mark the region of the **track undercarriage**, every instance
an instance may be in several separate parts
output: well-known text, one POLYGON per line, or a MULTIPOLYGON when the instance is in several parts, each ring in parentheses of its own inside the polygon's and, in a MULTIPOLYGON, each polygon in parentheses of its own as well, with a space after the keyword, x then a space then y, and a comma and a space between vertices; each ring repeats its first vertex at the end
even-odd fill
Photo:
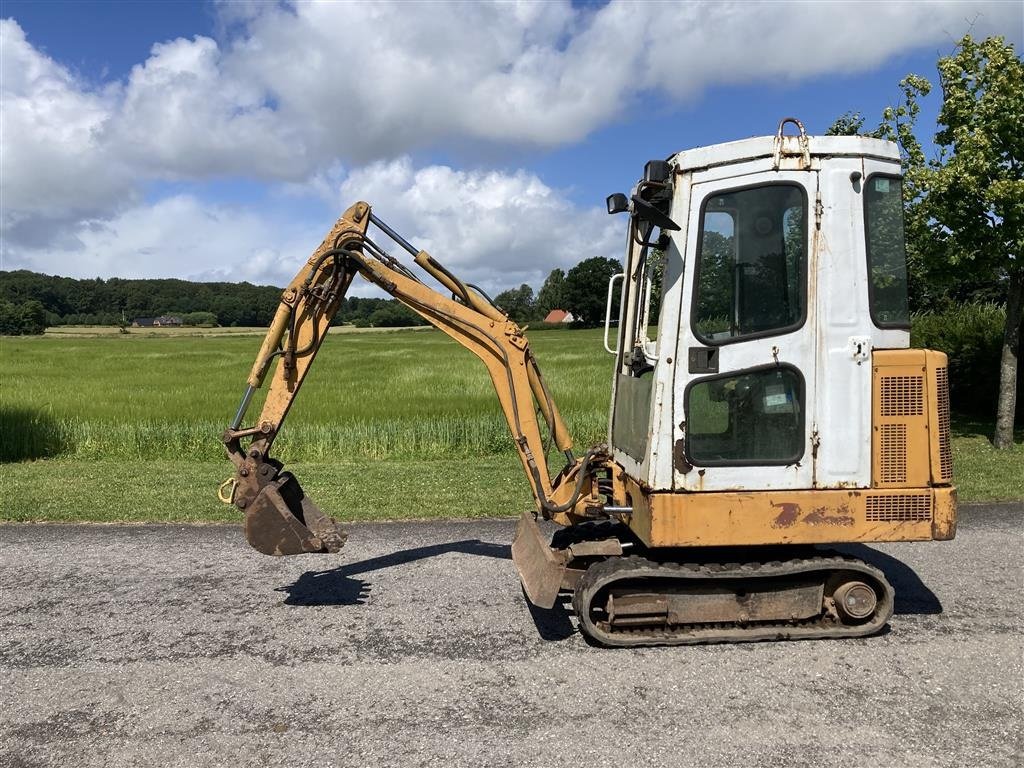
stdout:
POLYGON ((624 527, 609 524, 583 525, 556 533, 548 553, 537 552, 536 526, 521 522, 512 551, 531 601, 543 605, 557 603, 557 593, 572 592, 571 603, 583 635, 604 646, 670 645, 796 639, 857 637, 877 633, 893 613, 894 591, 880 570, 854 557, 808 547, 664 550, 646 550, 624 527), (558 586, 551 594, 557 573, 558 586))

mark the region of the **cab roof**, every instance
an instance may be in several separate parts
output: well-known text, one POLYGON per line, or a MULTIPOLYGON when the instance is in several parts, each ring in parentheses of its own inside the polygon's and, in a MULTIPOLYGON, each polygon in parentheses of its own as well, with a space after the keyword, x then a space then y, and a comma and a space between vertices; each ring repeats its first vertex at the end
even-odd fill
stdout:
MULTIPOLYGON (((775 136, 760 136, 719 144, 685 150, 671 157, 670 161, 680 170, 685 171, 772 157, 775 149, 775 136)), ((811 157, 867 157, 896 162, 900 161, 899 148, 894 142, 861 136, 807 136, 811 157)), ((799 154, 798 136, 785 136, 783 149, 786 155, 799 154)))

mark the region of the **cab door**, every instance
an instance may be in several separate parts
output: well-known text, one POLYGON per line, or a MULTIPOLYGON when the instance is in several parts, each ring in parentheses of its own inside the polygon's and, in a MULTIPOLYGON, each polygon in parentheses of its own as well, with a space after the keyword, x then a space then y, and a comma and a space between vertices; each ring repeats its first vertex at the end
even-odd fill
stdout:
POLYGON ((816 274, 816 209, 818 173, 810 170, 777 172, 693 183, 686 232, 687 261, 684 284, 673 405, 674 417, 673 487, 696 491, 808 488, 812 486, 815 440, 812 405, 815 395, 815 306, 811 276, 816 274))

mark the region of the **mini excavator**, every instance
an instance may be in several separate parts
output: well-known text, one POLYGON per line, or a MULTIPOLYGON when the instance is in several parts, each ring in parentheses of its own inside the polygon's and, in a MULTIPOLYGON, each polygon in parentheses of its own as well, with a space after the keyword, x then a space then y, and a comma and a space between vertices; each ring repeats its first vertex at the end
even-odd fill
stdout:
POLYGON ((910 347, 900 157, 891 142, 856 136, 807 136, 799 120, 785 118, 775 134, 689 150, 647 163, 632 193, 610 195, 607 212, 629 214, 625 270, 610 281, 603 344, 614 357, 608 442, 578 454, 523 331, 476 286, 465 283, 386 224, 364 201, 347 209, 286 290, 256 358, 240 406, 223 440, 236 472, 221 488, 221 498, 244 512, 247 541, 268 555, 338 552, 347 534, 311 501, 270 450, 346 292, 359 274, 478 356, 488 371, 536 503, 518 522, 511 553, 530 602, 546 609, 569 596, 582 633, 600 645, 627 646, 866 636, 881 630, 893 613, 894 591, 880 568, 824 545, 953 539, 956 529, 946 355, 910 347), (442 286, 435 290, 385 249, 378 231, 442 286), (244 421, 251 400, 275 363, 261 413, 250 427, 244 421), (548 541, 538 518, 564 526, 548 541), (620 295, 617 326, 612 319, 613 292, 620 295), (565 464, 549 470, 551 455, 565 464))

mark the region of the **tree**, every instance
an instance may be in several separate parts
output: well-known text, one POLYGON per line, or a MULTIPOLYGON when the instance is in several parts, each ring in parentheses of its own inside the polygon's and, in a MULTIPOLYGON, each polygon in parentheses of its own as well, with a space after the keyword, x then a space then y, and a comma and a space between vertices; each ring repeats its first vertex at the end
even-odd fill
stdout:
POLYGON ((214 313, 206 311, 195 311, 197 312, 186 313, 182 315, 182 323, 187 326, 204 327, 214 327, 217 323, 217 317, 214 313))
POLYGON ((21 314, 19 308, 12 303, 6 300, 0 299, 0 335, 21 335, 21 314))
MULTIPOLYGON (((931 92, 931 82, 913 74, 901 81, 903 103, 885 110, 880 128, 869 134, 898 141, 903 152, 906 235, 912 309, 948 300, 995 299, 1006 304, 1006 317, 1001 354, 994 446, 1001 448, 1012 446, 1024 288, 1024 132, 1020 129, 1024 106, 1024 64, 1002 37, 993 37, 977 43, 969 35, 960 40, 953 54, 940 58, 937 65, 943 99, 934 140, 939 154, 928 161, 915 132, 920 100, 931 92)), ((858 113, 848 113, 835 122, 829 132, 862 132, 863 120, 858 113)))
POLYGON ((538 294, 534 305, 536 317, 542 319, 554 309, 565 309, 564 285, 566 276, 564 271, 560 269, 554 269, 547 277, 538 294))
POLYGON ((41 302, 33 299, 25 302, 21 305, 19 309, 21 333, 28 335, 36 335, 43 334, 47 326, 46 319, 46 312, 41 302))
POLYGON ((388 301, 370 314, 368 318, 368 324, 373 327, 406 327, 424 325, 425 321, 418 315, 397 301, 388 301))
POLYGON ((926 95, 930 85, 921 78, 907 78, 905 107, 887 110, 886 123, 908 151, 908 175, 914 187, 909 223, 929 244, 917 249, 921 270, 936 283, 948 285, 965 277, 971 282, 1000 286, 1007 307, 1001 355, 994 446, 1000 448, 1012 447, 1024 285, 1024 138, 1020 123, 1024 110, 1024 64, 1003 38, 995 37, 978 42, 965 35, 952 55, 940 58, 938 68, 943 100, 934 141, 939 155, 926 163, 911 130, 917 115, 917 97, 926 95))
POLYGON ((498 294, 495 298, 495 303, 516 322, 521 324, 531 319, 534 315, 534 297, 532 288, 525 283, 516 289, 511 289, 498 294))
POLYGON ((578 323, 588 326, 596 326, 604 321, 608 283, 611 277, 622 272, 622 265, 617 260, 603 257, 592 257, 579 263, 566 274, 563 289, 564 308, 572 313, 578 323))
POLYGON ((940 129, 935 138, 941 157, 929 166, 927 207, 936 239, 945 247, 953 264, 1006 284, 1006 324, 1004 328, 996 427, 993 443, 998 448, 1012 447, 1024 283, 1024 160, 1024 64, 1002 38, 989 38, 977 44, 966 35, 952 56, 941 58, 938 65, 944 102, 938 118, 940 129))

